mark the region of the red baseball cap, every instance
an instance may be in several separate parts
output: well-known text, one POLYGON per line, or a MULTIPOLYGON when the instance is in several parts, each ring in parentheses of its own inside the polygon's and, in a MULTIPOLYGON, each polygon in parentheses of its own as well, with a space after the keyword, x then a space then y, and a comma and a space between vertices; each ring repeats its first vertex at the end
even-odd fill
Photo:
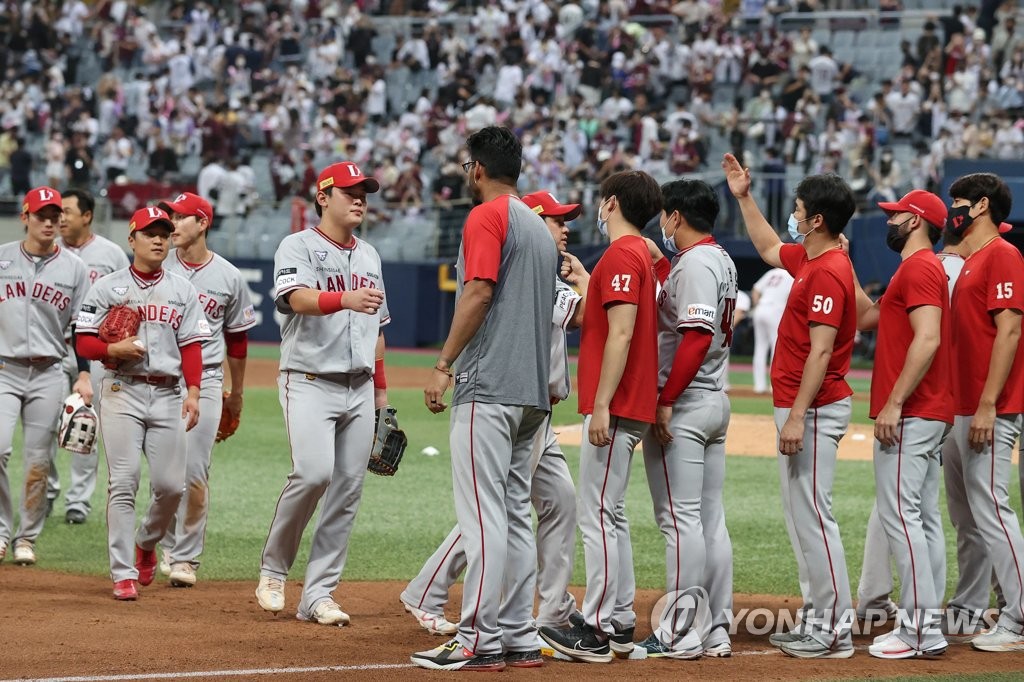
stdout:
POLYGON ((159 207, 151 206, 138 209, 133 215, 129 224, 129 234, 132 234, 136 231, 142 230, 157 224, 164 224, 169 231, 174 232, 174 226, 166 211, 159 207))
POLYGON ((572 220, 578 217, 582 211, 580 204, 561 204, 551 192, 543 190, 522 196, 522 201, 540 216, 563 217, 567 220, 572 220))
POLYGON ((196 194, 189 192, 180 193, 173 201, 164 201, 159 203, 158 207, 164 210, 169 214, 174 213, 178 213, 182 215, 199 217, 204 218, 212 223, 214 215, 212 206, 207 200, 196 194))
POLYGON ((363 184, 368 193, 374 193, 380 190, 380 183, 373 177, 365 176, 356 164, 348 161, 344 161, 332 164, 324 169, 320 174, 317 181, 317 190, 322 191, 332 187, 345 188, 363 184))
POLYGON ((1007 222, 1003 222, 999 224, 998 229, 999 233, 1002 234, 1009 232, 1013 229, 1013 225, 1007 222))
POLYGON ((63 209, 62 202, 62 197, 58 191, 48 186, 42 186, 30 190, 25 196, 22 206, 22 213, 36 213, 46 206, 56 206, 63 209))
POLYGON ((934 194, 925 190, 916 189, 907 193, 897 202, 879 202, 878 206, 887 213, 904 212, 909 212, 922 217, 937 228, 942 229, 945 224, 948 211, 947 207, 941 198, 934 194))

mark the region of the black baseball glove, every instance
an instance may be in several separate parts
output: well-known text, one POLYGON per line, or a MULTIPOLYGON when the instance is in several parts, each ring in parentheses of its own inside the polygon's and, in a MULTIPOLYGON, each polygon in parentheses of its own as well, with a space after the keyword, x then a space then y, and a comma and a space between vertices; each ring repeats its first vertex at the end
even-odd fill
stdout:
POLYGON ((372 473, 383 476, 393 476, 397 471, 408 442, 406 435, 398 426, 395 407, 386 406, 376 411, 375 434, 373 445, 367 468, 372 473))

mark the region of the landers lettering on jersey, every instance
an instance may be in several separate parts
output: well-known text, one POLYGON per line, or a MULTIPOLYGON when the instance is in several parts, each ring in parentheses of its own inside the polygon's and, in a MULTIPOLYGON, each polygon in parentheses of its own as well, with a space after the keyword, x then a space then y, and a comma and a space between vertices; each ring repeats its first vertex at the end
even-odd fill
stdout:
MULTIPOLYGON (((56 288, 37 281, 33 286, 31 298, 52 305, 61 311, 66 310, 71 299, 56 288)), ((22 298, 28 296, 26 282, 16 282, 7 284, 0 288, 0 303, 15 298, 22 298)))
MULTIPOLYGON (((212 296, 205 293, 200 293, 198 297, 202 308, 207 317, 215 319, 219 319, 223 317, 226 305, 212 296)), ((227 294, 217 294, 225 297, 227 294)))
POLYGON ((149 305, 139 306, 137 309, 143 320, 147 322, 156 322, 170 325, 175 330, 179 329, 182 319, 182 313, 171 307, 166 305, 148 304, 149 305))
POLYGON ((376 282, 365 276, 358 275, 357 273, 351 273, 351 289, 347 289, 344 280, 344 276, 338 275, 326 278, 326 291, 330 292, 354 290, 361 288, 367 288, 376 289, 376 282))
POLYGON ((24 282, 19 281, 14 283, 4 285, 3 289, 0 292, 0 303, 12 298, 23 297, 27 296, 27 289, 24 282))

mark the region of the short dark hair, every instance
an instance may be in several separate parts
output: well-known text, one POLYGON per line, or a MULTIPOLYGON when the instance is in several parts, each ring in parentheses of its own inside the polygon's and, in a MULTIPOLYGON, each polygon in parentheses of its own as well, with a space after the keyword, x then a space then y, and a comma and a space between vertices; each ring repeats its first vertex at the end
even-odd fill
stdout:
POLYGON ((661 189, 653 177, 642 171, 629 170, 612 174, 601 183, 599 192, 602 200, 615 195, 625 220, 638 229, 642 230, 652 218, 661 212, 663 204, 661 189))
POLYGON ((94 213, 95 207, 95 200, 91 193, 86 190, 78 188, 72 188, 65 191, 61 194, 62 198, 75 198, 79 209, 81 213, 90 212, 94 213))
POLYGON ((691 227, 699 232, 709 234, 713 231, 720 209, 720 203, 717 195, 712 187, 702 180, 690 179, 681 179, 665 183, 661 188, 664 211, 669 214, 678 211, 691 227))
POLYGON ((517 184, 522 166, 522 144, 510 129, 500 126, 488 126, 470 135, 466 143, 471 159, 483 166, 489 179, 506 182, 513 185, 517 184))
POLYGON ((856 202, 851 188, 841 177, 833 173, 808 176, 799 183, 795 191, 796 197, 804 203, 806 219, 818 214, 822 215, 827 230, 834 237, 842 233, 856 209, 856 202))
POLYGON ((998 225, 1006 219, 1012 207, 1012 195, 1008 186, 1003 179, 992 173, 983 172, 965 175, 954 181, 950 187, 949 194, 952 199, 967 199, 973 205, 982 198, 988 197, 991 217, 993 224, 998 225))

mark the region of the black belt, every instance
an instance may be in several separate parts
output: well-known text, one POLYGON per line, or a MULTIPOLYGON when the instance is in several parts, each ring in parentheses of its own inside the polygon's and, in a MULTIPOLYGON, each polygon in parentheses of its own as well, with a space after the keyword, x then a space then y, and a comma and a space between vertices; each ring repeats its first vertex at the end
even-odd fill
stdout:
POLYGON ((114 375, 114 378, 132 384, 145 384, 155 386, 170 386, 177 385, 179 381, 177 377, 157 375, 114 375))

